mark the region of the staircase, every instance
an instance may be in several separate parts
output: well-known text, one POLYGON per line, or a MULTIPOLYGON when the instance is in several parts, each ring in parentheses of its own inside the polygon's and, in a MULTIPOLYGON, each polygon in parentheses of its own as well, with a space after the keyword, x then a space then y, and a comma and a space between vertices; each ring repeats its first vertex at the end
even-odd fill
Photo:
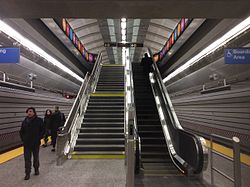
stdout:
POLYGON ((100 74, 95 93, 92 93, 90 97, 85 115, 78 136, 72 157, 73 159, 86 158, 124 158, 124 150, 125 152, 124 143, 125 143, 124 136, 124 66, 112 66, 103 66, 100 74))
POLYGON ((180 175, 178 171, 175 167, 170 158, 161 125, 159 117, 154 98, 150 84, 148 74, 144 74, 142 66, 138 63, 132 63, 133 74, 135 94, 135 99, 137 118, 137 123, 139 135, 141 139, 141 155, 142 163, 144 170, 144 176, 175 176, 180 175))

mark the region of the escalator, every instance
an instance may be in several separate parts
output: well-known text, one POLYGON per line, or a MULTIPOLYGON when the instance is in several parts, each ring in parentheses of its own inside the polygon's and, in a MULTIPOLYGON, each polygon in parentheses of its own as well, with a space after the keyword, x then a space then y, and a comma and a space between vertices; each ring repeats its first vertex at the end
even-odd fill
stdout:
POLYGON ((203 138, 185 131, 180 124, 175 113, 166 89, 156 64, 153 64, 153 72, 149 74, 145 74, 139 63, 134 63, 132 66, 134 86, 135 93, 134 93, 136 109, 138 134, 139 134, 141 141, 141 149, 140 156, 141 168, 144 176, 162 176, 166 177, 171 176, 179 176, 183 174, 187 176, 199 176, 207 166, 207 149, 205 145, 205 141, 203 138))
POLYGON ((154 97, 150 84, 148 75, 143 72, 142 66, 138 63, 133 63, 132 65, 135 94, 134 94, 136 106, 137 124, 139 135, 141 139, 141 162, 143 166, 143 170, 144 176, 175 176, 180 174, 172 162, 168 151, 166 142, 164 136, 155 102, 154 97))

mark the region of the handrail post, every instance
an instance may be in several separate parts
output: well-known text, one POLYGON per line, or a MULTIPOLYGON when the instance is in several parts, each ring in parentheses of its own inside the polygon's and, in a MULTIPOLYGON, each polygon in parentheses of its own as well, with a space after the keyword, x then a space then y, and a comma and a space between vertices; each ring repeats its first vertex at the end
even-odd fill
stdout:
POLYGON ((214 181, 213 170, 213 150, 212 152, 213 148, 213 138, 211 135, 210 140, 210 162, 211 176, 211 184, 214 185, 214 181))
POLYGON ((129 106, 128 115, 128 138, 127 142, 128 146, 127 153, 128 153, 127 157, 128 157, 127 162, 127 166, 126 183, 126 187, 134 187, 134 183, 135 163, 135 159, 134 142, 134 119, 135 111, 133 106, 129 106))
POLYGON ((213 170, 215 170, 215 171, 229 180, 234 183, 234 187, 241 187, 241 171, 240 152, 240 141, 238 137, 229 138, 214 134, 211 134, 210 139, 210 150, 211 158, 210 156, 211 168, 211 184, 214 185, 214 181, 213 170), (232 178, 226 174, 215 167, 213 165, 213 153, 214 153, 232 162, 233 162, 234 174, 234 178, 232 178), (222 154, 218 154, 214 151, 213 150, 213 137, 216 138, 217 138, 231 142, 232 142, 233 146, 233 157, 232 159, 229 157, 222 154))
POLYGON ((7 73, 3 72, 3 82, 6 82, 6 74, 7 73))
POLYGON ((234 186, 237 187, 241 187, 241 171, 240 154, 240 142, 239 138, 235 137, 232 138, 233 142, 233 146, 234 162, 234 186))

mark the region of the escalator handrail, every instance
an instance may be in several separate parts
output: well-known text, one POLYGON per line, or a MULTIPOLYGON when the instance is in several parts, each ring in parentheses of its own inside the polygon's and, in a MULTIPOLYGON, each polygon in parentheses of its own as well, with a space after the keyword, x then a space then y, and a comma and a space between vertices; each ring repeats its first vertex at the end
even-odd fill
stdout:
MULTIPOLYGON (((174 110, 173 106, 167 91, 162 79, 162 78, 157 65, 154 63, 153 62, 153 67, 155 71, 156 75, 157 81, 159 84, 160 89, 163 96, 164 104, 165 102, 165 107, 169 109, 167 110, 171 112, 170 113, 169 117, 170 117, 175 129, 176 129, 181 133, 179 134, 184 134, 187 136, 191 137, 195 143, 196 144, 198 160, 198 167, 196 168, 192 168, 194 169, 194 173, 199 173, 207 167, 207 150, 205 141, 203 138, 191 133, 184 130, 180 124, 176 114, 174 110)), ((150 50, 149 48, 149 52, 152 54, 150 50)), ((180 158, 183 160, 181 157, 180 158)))
POLYGON ((132 64, 130 61, 131 73, 131 96, 134 107, 135 112, 134 121, 134 132, 135 138, 134 138, 136 142, 136 160, 139 162, 135 164, 137 164, 139 168, 138 169, 141 167, 141 140, 138 130, 137 122, 136 107, 135 107, 136 105, 134 97, 135 93, 134 92, 134 87, 133 70, 132 64))

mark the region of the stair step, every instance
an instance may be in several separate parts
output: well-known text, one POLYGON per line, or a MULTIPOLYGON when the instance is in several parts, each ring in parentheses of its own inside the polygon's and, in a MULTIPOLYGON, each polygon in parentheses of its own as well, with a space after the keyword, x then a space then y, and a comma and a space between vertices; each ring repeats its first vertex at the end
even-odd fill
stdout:
POLYGON ((124 110, 124 106, 122 105, 118 106, 104 105, 106 106, 92 105, 93 106, 88 105, 87 109, 107 109, 118 110, 116 109, 120 110, 124 110))
POLYGON ((124 127, 124 123, 122 122, 111 122, 113 123, 107 122, 83 122, 82 125, 82 127, 124 127))
POLYGON ((87 104, 90 106, 90 105, 93 106, 97 105, 100 106, 104 106, 102 105, 109 106, 118 106, 116 105, 120 106, 118 105, 123 106, 124 104, 124 102, 108 102, 94 101, 95 102, 91 101, 87 104))
POLYGON ((75 151, 71 154, 78 155, 104 155, 109 154, 116 155, 120 155, 124 154, 124 151, 111 151, 107 152, 103 151, 75 151))
POLYGON ((124 113, 87 113, 83 116, 86 118, 90 118, 91 117, 96 119, 99 118, 108 118, 106 117, 113 118, 124 118, 124 113))
POLYGON ((99 102, 97 101, 102 102, 124 102, 124 98, 122 97, 95 97, 91 96, 89 102, 99 102))
POLYGON ((84 117, 83 122, 124 122, 124 119, 122 118, 85 118, 84 117))
POLYGON ((98 145, 94 144, 92 145, 77 145, 74 147, 74 151, 124 151, 125 147, 124 149, 124 145, 108 144, 110 145, 98 145))
POLYGON ((124 138, 124 133, 79 133, 78 136, 78 138, 124 138))
POLYGON ((102 133, 100 132, 107 133, 122 133, 124 132, 124 128, 121 128, 117 127, 119 128, 115 127, 117 128, 111 127, 100 128, 92 127, 84 127, 79 129, 80 131, 80 133, 96 133, 94 132, 98 133, 96 132, 102 133))
POLYGON ((85 114, 92 114, 96 113, 99 114, 103 113, 108 114, 115 114, 113 113, 118 114, 124 114, 124 110, 111 110, 107 109, 101 110, 102 109, 98 110, 91 109, 87 110, 85 114))
POLYGON ((81 144, 87 145, 90 144, 97 144, 95 145, 102 144, 107 144, 105 145, 112 144, 117 144, 124 145, 125 143, 125 139, 123 138, 104 138, 106 139, 101 138, 97 139, 99 138, 92 139, 86 138, 78 138, 76 142, 76 144, 80 145, 81 144))

